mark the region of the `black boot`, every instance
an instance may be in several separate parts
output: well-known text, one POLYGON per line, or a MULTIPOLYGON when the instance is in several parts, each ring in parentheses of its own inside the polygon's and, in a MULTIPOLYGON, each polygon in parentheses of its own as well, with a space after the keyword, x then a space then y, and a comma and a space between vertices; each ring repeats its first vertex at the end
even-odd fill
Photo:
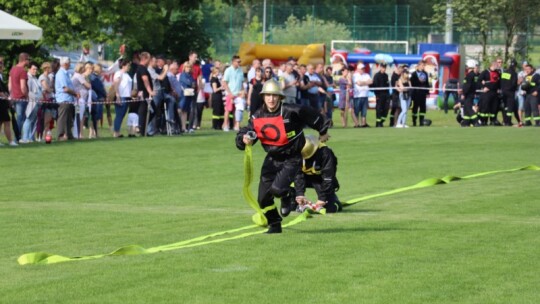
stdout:
POLYGON ((281 222, 276 222, 278 223, 270 224, 268 227, 270 228, 265 232, 268 234, 282 233, 282 229, 281 222))

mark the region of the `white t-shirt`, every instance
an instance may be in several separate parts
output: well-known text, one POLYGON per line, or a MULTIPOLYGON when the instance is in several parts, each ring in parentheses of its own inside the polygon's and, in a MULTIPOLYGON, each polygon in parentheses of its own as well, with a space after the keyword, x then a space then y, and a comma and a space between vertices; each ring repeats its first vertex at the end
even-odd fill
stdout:
POLYGON ((359 81, 363 82, 371 79, 370 75, 366 73, 361 74, 357 73, 354 73, 353 77, 354 89, 354 97, 357 98, 364 97, 368 97, 369 90, 369 86, 367 85, 363 85, 361 86, 356 83, 359 81))
MULTIPOLYGON (((297 89, 296 86, 290 86, 283 90, 284 95, 288 97, 296 97, 297 93, 297 89)), ((296 79, 292 73, 290 74, 286 74, 286 72, 283 76, 285 85, 289 85, 295 81, 296 79)))
POLYGON ((118 87, 117 92, 120 97, 128 98, 131 97, 131 93, 132 89, 133 81, 129 74, 125 73, 121 70, 117 71, 114 75, 113 81, 117 81, 117 79, 121 79, 120 80, 118 87))

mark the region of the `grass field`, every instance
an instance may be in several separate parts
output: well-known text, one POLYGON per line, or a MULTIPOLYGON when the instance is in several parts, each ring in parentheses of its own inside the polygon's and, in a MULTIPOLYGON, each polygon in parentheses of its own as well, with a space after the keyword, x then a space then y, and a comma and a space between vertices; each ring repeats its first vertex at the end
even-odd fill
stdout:
MULTIPOLYGON (((3 180, 0 201, 0 221, 2 245, 0 249, 0 303, 540 303, 540 267, 540 224, 539 171, 524 171, 491 175, 369 200, 350 207, 340 214, 318 216, 285 230, 282 235, 259 235, 221 243, 148 255, 113 257, 48 265, 17 265, 17 258, 24 253, 41 251, 68 256, 90 255, 110 252, 121 246, 134 244, 149 247, 172 243, 216 232, 250 225, 251 210, 242 198, 243 152, 236 149, 233 142, 234 134, 204 130, 191 136, 120 139, 105 138, 91 141, 29 145, 16 148, 1 147, 3 180)), ((459 128, 451 116, 432 111, 429 116, 435 121, 433 127, 402 129, 344 129, 337 126, 332 130, 329 145, 339 158, 338 175, 341 186, 338 196, 345 200, 411 185, 427 178, 451 175, 462 176, 479 172, 520 167, 531 164, 540 165, 540 128, 459 128)), ((265 154, 259 144, 253 148, 256 173, 265 154)))

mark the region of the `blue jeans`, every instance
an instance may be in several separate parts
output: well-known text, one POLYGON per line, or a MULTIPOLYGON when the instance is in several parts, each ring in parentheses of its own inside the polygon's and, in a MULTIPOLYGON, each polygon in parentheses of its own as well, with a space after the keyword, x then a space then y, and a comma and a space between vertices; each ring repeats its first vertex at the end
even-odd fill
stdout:
POLYGON ((359 117, 359 113, 361 113, 361 117, 366 117, 367 115, 368 97, 355 97, 353 100, 353 106, 354 112, 356 117, 359 117))
POLYGON ((23 133, 22 132, 22 128, 27 115, 25 113, 28 103, 28 102, 16 102, 15 104, 16 118, 18 129, 19 127, 19 132, 23 133))
POLYGON ((115 111, 114 130, 115 132, 119 132, 121 128, 122 122, 126 114, 128 108, 128 104, 126 102, 131 98, 122 97, 121 100, 121 105, 115 104, 115 111))
POLYGON ((407 112, 410 106, 411 102, 411 98, 409 97, 408 99, 404 99, 402 93, 399 94, 401 108, 402 110, 398 117, 397 124, 398 125, 405 125, 406 123, 407 116, 407 112))
POLYGON ((36 105, 30 114, 24 121, 22 128, 22 132, 21 139, 24 141, 28 141, 33 140, 34 136, 34 131, 36 126, 37 118, 37 114, 39 109, 39 105, 36 105))

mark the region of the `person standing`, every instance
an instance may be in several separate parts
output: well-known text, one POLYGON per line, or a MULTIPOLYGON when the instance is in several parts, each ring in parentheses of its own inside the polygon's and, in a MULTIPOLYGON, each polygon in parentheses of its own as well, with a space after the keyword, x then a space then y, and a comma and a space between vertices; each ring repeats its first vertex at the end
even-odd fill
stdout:
POLYGON ((25 113, 26 118, 23 123, 22 134, 21 140, 18 142, 24 144, 34 142, 34 134, 37 121, 37 117, 38 111, 41 105, 40 101, 42 97, 42 89, 37 77, 38 71, 38 65, 34 62, 29 63, 28 80, 28 102, 25 113))
POLYGON ((339 91, 339 98, 338 107, 341 113, 340 113, 342 125, 343 129, 347 127, 347 121, 348 111, 350 107, 350 98, 351 80, 350 73, 347 67, 341 70, 341 75, 338 81, 339 91))
POLYGON ((409 76, 408 70, 403 70, 399 79, 396 84, 397 90, 399 93, 401 111, 398 117, 397 122, 395 128, 409 128, 406 124, 407 114, 411 101, 411 82, 409 76))
POLYGON ((372 87, 377 89, 374 91, 376 98, 376 127, 383 127, 385 121, 390 107, 390 97, 389 88, 390 86, 388 74, 386 73, 386 69, 387 65, 384 63, 382 63, 378 72, 374 75, 373 79, 373 83, 372 87))
POLYGON ((219 77, 220 71, 218 67, 213 67, 211 71, 210 81, 212 88, 211 101, 212 111, 213 109, 212 116, 212 126, 214 130, 221 130, 223 124, 224 118, 224 108, 223 93, 224 89, 221 84, 219 77))
POLYGON ((142 101, 138 102, 139 106, 138 116, 139 122, 139 132, 142 136, 146 136, 147 118, 148 113, 148 109, 153 103, 149 98, 156 95, 153 89, 151 76, 148 70, 148 67, 151 61, 151 57, 150 53, 146 52, 142 52, 139 57, 139 63, 136 74, 137 87, 139 94, 139 98, 143 99, 142 101))
POLYGON ((413 101, 412 114, 413 126, 417 126, 417 118, 419 118, 419 126, 424 126, 424 119, 426 112, 426 100, 430 88, 428 75, 425 71, 425 63, 422 59, 417 65, 416 70, 411 76, 410 80, 412 87, 416 87, 411 92, 412 103, 413 101))
POLYGON ((60 60, 60 68, 55 76, 55 94, 56 102, 58 105, 58 116, 57 123, 58 127, 57 132, 58 140, 61 141, 70 139, 73 139, 72 129, 73 127, 73 122, 75 111, 74 104, 75 100, 79 98, 79 94, 77 93, 69 75, 68 70, 70 66, 70 61, 69 57, 62 57, 60 60))
POLYGON ((129 70, 131 66, 130 62, 127 59, 120 64, 120 70, 115 73, 113 79, 113 87, 116 95, 115 110, 115 115, 113 129, 113 137, 118 138, 124 136, 120 133, 122 122, 128 109, 131 100, 133 85, 133 80, 129 74, 129 70))
POLYGON ((516 97, 516 92, 518 87, 517 80, 517 74, 516 70, 517 62, 514 60, 512 60, 508 69, 504 70, 501 75, 501 90, 503 101, 504 106, 505 104, 505 109, 503 118, 504 126, 512 126, 512 117, 517 110, 516 97))
POLYGON ((179 109, 182 123, 181 129, 185 134, 186 132, 193 133, 194 131, 194 123, 192 115, 191 115, 194 104, 196 81, 192 76, 191 71, 192 65, 187 62, 181 65, 183 69, 181 74, 179 82, 182 89, 182 92, 179 105, 179 109))
POLYGON ((477 76, 474 70, 478 64, 475 60, 468 60, 467 65, 466 74, 463 85, 462 92, 464 102, 463 107, 463 121, 461 122, 461 126, 465 127, 477 125, 478 117, 474 109, 474 99, 476 94, 477 82, 477 76))
MULTIPOLYGON (((391 104, 390 108, 389 125, 392 126, 396 126, 396 122, 401 110, 401 105, 399 96, 399 92, 396 87, 397 82, 400 78, 403 71, 406 66, 404 65, 398 65, 394 70, 391 77, 390 84, 392 88, 391 104)), ((409 109, 404 109, 407 110, 409 109)))
POLYGON ((293 65, 289 63, 288 62, 285 66, 285 71, 282 78, 281 85, 283 89, 285 96, 284 102, 294 104, 296 104, 297 87, 297 80, 294 74, 293 73, 293 65))
POLYGON ((15 99, 15 106, 17 129, 14 130, 17 141, 20 140, 23 125, 26 118, 25 114, 28 103, 28 87, 27 85, 28 77, 26 69, 30 63, 30 59, 28 53, 20 53, 17 64, 10 69, 9 78, 10 99, 15 99))
POLYGON ((540 89, 540 75, 535 73, 533 66, 528 63, 525 69, 526 75, 524 80, 521 86, 523 92, 525 96, 524 107, 525 114, 524 115, 525 126, 532 126, 534 122, 535 126, 540 126, 540 119, 538 107, 538 100, 540 89))
POLYGON ((262 89, 264 81, 263 78, 263 72, 261 68, 257 68, 255 71, 255 75, 249 82, 249 90, 247 96, 247 104, 251 113, 255 112, 262 106, 263 102, 260 93, 262 89))
MULTIPOLYGON (((0 131, 3 126, 4 132, 10 146, 18 146, 18 144, 14 141, 12 137, 10 120, 9 111, 9 93, 8 88, 5 84, 3 80, 4 64, 4 58, 0 56, 0 131)), ((1 142, 0 146, 4 146, 1 142)))
POLYGON ((354 111, 353 119, 355 124, 354 127, 357 128, 363 128, 370 127, 367 123, 366 116, 367 118, 368 101, 369 87, 373 82, 369 74, 365 72, 365 67, 363 63, 358 63, 356 71, 353 76, 354 94, 353 105, 354 111))
POLYGON ((93 92, 92 97, 92 103, 90 109, 90 116, 91 120, 90 133, 89 138, 98 138, 98 121, 101 121, 103 116, 103 103, 107 97, 107 93, 105 87, 103 83, 102 76, 103 68, 101 64, 98 63, 94 65, 93 73, 89 77, 91 85, 91 88, 93 92))
POLYGON ((479 76, 478 83, 483 93, 480 95, 479 108, 479 115, 483 125, 487 125, 489 119, 491 125, 495 125, 495 111, 496 113, 495 107, 498 107, 499 101, 498 91, 500 88, 500 73, 498 69, 498 65, 496 61, 493 61, 490 66, 490 68, 483 71, 479 76))
POLYGON ((320 112, 310 107, 283 103, 284 95, 280 88, 279 83, 273 80, 269 80, 265 83, 261 92, 265 103, 259 110, 252 114, 247 126, 242 128, 236 135, 236 147, 243 151, 247 145, 253 145, 258 139, 267 153, 261 169, 258 198, 259 205, 265 214, 269 228, 267 233, 282 233, 281 218, 274 204, 274 197, 281 197, 281 211, 283 216, 289 215, 294 198, 290 190, 290 185, 301 168, 302 162, 301 152, 306 142, 303 130, 306 125, 319 132, 321 142, 326 142, 330 136, 326 133, 330 124, 320 112), (256 132, 256 138, 250 137, 251 132, 256 132))
POLYGON ((43 92, 43 102, 41 108, 40 115, 38 115, 37 131, 37 142, 41 141, 44 137, 50 130, 52 121, 56 110, 56 105, 52 104, 54 89, 54 83, 50 76, 52 69, 50 62, 45 62, 41 65, 41 69, 43 73, 39 76, 38 80, 43 92))
POLYGON ((243 85, 244 77, 242 69, 240 66, 240 57, 235 54, 232 58, 232 65, 225 70, 224 75, 222 80, 222 84, 225 89, 226 93, 224 123, 222 127, 223 131, 228 132, 230 124, 229 120, 230 118, 229 114, 234 113, 234 99, 238 97, 243 90, 243 85))

